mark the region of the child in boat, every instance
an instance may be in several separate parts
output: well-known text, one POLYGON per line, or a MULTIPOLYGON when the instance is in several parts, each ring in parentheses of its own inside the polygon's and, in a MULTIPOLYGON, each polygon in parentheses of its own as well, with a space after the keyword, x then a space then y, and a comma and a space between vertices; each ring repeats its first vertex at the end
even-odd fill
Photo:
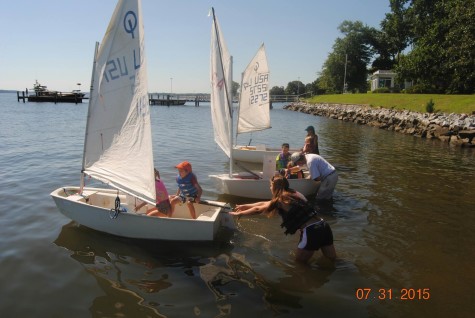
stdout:
MULTIPOLYGON (((151 208, 146 211, 146 215, 152 216, 167 217, 171 210, 171 206, 167 190, 164 184, 160 179, 160 175, 158 170, 154 169, 155 182, 156 200, 156 206, 151 208)), ((148 203, 144 202, 135 207, 136 212, 148 203)))
POLYGON ((156 206, 153 208, 148 210, 147 213, 148 216, 153 216, 166 217, 170 214, 171 210, 171 205, 168 193, 166 188, 164 184, 160 179, 160 175, 158 170, 154 169, 155 180, 156 200, 156 206))
POLYGON ((285 169, 290 161, 291 154, 289 151, 289 144, 287 143, 283 143, 281 147, 282 151, 281 152, 276 158, 276 170, 285 169))
POLYGON ((192 170, 191 164, 187 161, 183 161, 174 167, 178 169, 178 175, 176 179, 178 186, 178 190, 174 196, 170 196, 171 202, 171 208, 172 206, 170 218, 174 211, 174 207, 179 203, 186 203, 191 215, 193 219, 196 219, 196 215, 193 203, 199 203, 202 193, 202 189, 198 182, 196 177, 192 170))

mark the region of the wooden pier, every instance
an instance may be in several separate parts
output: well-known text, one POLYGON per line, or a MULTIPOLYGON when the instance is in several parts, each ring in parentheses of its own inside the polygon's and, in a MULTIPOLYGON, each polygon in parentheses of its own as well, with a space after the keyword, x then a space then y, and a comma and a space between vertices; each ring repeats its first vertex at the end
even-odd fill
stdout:
MULTIPOLYGON (((150 105, 175 106, 173 105, 183 105, 187 102, 194 103, 194 106, 198 107, 202 102, 206 103, 210 103, 210 94, 181 94, 153 93, 149 95, 150 105)), ((277 102, 288 102, 290 103, 298 101, 298 95, 270 95, 270 107, 272 110, 272 103, 277 102)), ((232 102, 237 104, 238 100, 236 99, 232 102)))
POLYGON ((186 99, 178 97, 178 95, 164 94, 149 94, 149 104, 151 105, 172 106, 180 106, 184 105, 187 101, 186 99))

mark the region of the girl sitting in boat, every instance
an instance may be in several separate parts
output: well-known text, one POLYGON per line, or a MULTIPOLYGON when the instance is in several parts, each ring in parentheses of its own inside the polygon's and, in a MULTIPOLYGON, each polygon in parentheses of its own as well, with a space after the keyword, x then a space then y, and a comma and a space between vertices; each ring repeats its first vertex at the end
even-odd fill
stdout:
MULTIPOLYGON (((171 210, 171 206, 168 193, 166 188, 163 182, 161 181, 159 171, 156 169, 154 169, 155 184, 156 198, 156 203, 155 207, 149 209, 145 212, 149 216, 167 217, 171 210)), ((144 202, 135 207, 135 211, 137 211, 141 208, 147 204, 144 202)))

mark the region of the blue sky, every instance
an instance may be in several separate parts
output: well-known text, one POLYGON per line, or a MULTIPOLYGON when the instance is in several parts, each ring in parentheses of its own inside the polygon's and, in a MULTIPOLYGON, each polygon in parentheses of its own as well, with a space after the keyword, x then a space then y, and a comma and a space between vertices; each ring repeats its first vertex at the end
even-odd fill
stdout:
MULTIPOLYGON (((270 86, 287 86, 288 82, 299 79, 306 84, 316 79, 337 37, 342 36, 336 27, 345 20, 359 20, 368 25, 379 28, 379 24, 390 10, 388 0, 216 0, 142 0, 149 82, 149 92, 195 93, 210 92, 209 67, 211 18, 207 16, 210 8, 214 7, 229 50, 234 59, 233 80, 239 83, 241 73, 257 51, 261 43, 265 43, 270 71, 270 86)), ((16 0, 1 4, 0 17, 0 89, 22 90, 32 87, 35 79, 52 90, 68 91, 79 88, 88 92, 91 75, 94 46, 96 41, 101 41, 116 4, 116 0, 16 0)))

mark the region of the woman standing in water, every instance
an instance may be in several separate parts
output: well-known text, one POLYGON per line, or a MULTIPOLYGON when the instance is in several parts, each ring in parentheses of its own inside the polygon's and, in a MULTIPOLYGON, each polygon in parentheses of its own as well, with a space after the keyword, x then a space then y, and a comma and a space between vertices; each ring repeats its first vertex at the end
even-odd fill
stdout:
POLYGON ((280 176, 276 176, 271 179, 270 185, 273 198, 269 201, 262 201, 249 204, 237 205, 234 211, 229 214, 240 216, 265 213, 270 217, 279 214, 283 222, 280 227, 285 228, 285 234, 294 234, 298 229, 300 232, 300 239, 297 247, 296 256, 296 260, 302 262, 307 262, 317 250, 321 249, 324 256, 333 261, 337 258, 333 242, 333 235, 330 226, 321 218, 317 214, 313 207, 309 205, 305 197, 300 193, 290 188, 288 181, 285 177, 280 176))

